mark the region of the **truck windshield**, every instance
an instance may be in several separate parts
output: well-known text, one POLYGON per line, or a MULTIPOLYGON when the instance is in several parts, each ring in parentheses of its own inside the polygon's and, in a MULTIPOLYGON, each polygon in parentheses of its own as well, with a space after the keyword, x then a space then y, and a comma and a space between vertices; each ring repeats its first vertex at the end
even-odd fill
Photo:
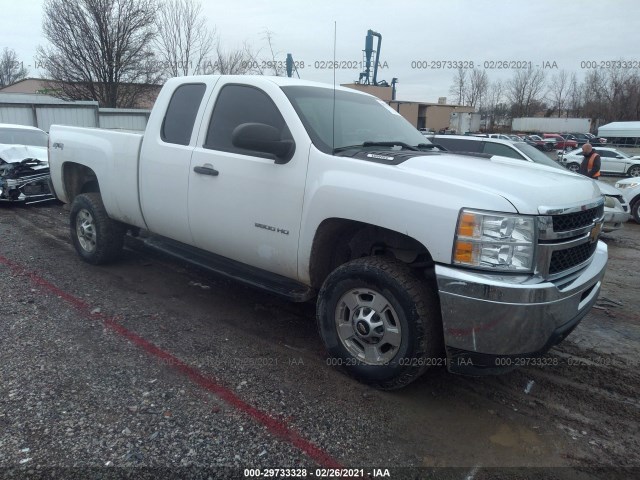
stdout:
POLYGON ((396 145, 404 144, 415 147, 426 143, 424 136, 398 113, 381 100, 355 92, 335 91, 335 116, 334 112, 334 90, 328 88, 304 86, 287 86, 281 87, 291 102, 316 147, 325 153, 331 154, 334 150, 352 146, 355 148, 362 147, 365 142, 374 142, 376 149, 385 148, 392 148, 396 145), (379 145, 388 141, 388 146, 379 145))

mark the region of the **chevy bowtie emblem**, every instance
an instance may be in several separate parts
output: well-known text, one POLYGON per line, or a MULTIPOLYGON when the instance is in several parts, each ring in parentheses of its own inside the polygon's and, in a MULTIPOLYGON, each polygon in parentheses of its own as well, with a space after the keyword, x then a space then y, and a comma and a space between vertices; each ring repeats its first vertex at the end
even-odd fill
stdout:
POLYGON ((597 223, 592 229, 590 233, 590 242, 592 243, 598 240, 599 235, 601 231, 602 225, 602 223, 597 223))

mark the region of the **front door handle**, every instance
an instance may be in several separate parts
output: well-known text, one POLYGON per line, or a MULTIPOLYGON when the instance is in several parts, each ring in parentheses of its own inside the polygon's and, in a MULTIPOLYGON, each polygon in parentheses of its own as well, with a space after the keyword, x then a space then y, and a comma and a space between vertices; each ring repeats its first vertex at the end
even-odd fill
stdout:
POLYGON ((207 164, 203 166, 197 166, 192 169, 195 173, 212 176, 218 176, 219 172, 213 168, 213 167, 208 164, 207 164))

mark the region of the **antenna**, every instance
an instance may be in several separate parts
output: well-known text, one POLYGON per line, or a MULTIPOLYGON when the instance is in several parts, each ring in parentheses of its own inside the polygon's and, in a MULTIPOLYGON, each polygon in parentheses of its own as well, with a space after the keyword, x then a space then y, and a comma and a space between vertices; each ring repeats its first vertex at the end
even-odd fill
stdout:
POLYGON ((334 20, 334 35, 333 58, 333 96, 332 119, 332 154, 335 149, 335 116, 336 94, 336 49, 337 27, 337 21, 334 20))

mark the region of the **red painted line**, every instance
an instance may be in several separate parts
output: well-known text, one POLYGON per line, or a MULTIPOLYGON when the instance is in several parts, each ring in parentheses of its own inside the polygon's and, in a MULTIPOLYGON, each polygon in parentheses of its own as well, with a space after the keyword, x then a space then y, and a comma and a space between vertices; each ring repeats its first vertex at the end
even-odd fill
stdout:
POLYGON ((84 301, 60 289, 34 272, 28 270, 24 267, 0 255, 0 264, 4 264, 16 274, 27 277, 37 286, 51 293, 72 305, 75 309, 93 319, 100 319, 106 327, 123 337, 149 354, 163 360, 202 388, 214 394, 236 409, 246 414, 263 426, 271 433, 291 444, 320 465, 329 468, 343 468, 341 464, 329 454, 280 421, 276 420, 264 412, 244 401, 231 390, 225 387, 213 377, 207 376, 170 353, 165 351, 137 334, 118 323, 115 319, 101 313, 91 313, 91 306, 84 301))

